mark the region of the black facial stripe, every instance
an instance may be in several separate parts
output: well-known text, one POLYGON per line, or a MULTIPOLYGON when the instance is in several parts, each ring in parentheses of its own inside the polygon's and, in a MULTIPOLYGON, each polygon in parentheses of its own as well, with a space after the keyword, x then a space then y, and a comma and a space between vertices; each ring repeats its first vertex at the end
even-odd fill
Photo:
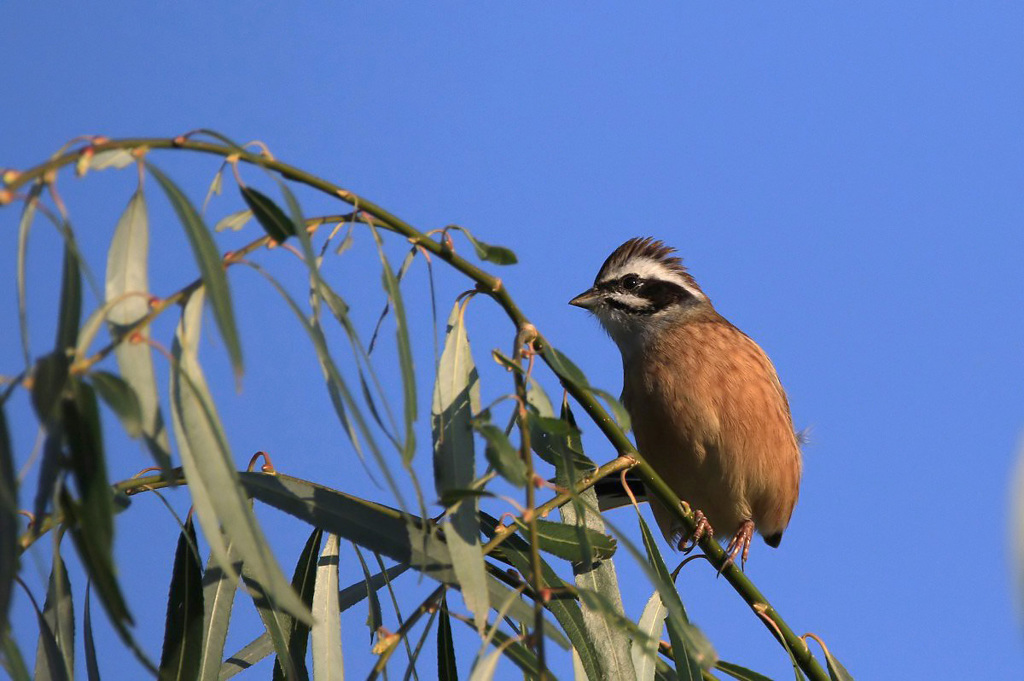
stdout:
POLYGON ((695 298, 687 289, 673 282, 662 280, 644 280, 637 294, 651 302, 651 307, 643 311, 649 313, 662 310, 672 305, 682 304, 695 298))
POLYGON ((597 289, 610 294, 616 292, 628 293, 649 303, 639 306, 620 300, 611 295, 604 296, 604 300, 608 306, 614 309, 638 315, 649 315, 663 310, 673 305, 679 305, 695 299, 692 293, 685 288, 673 282, 657 279, 640 279, 640 285, 632 289, 628 289, 623 286, 623 278, 604 282, 596 285, 597 289))

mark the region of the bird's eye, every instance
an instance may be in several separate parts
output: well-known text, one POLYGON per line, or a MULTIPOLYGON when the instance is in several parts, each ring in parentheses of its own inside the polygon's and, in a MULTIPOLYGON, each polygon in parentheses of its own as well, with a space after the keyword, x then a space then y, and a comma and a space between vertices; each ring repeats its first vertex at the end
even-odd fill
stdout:
POLYGON ((623 290, 634 290, 640 286, 640 280, 638 276, 633 274, 629 274, 622 278, 621 283, 623 290))

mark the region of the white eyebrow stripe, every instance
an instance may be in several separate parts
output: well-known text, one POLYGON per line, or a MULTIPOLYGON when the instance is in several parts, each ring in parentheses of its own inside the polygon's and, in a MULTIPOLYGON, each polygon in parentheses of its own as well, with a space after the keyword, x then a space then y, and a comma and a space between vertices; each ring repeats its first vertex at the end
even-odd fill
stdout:
POLYGON ((643 279, 667 281, 676 284, 698 299, 707 299, 701 290, 695 288, 676 272, 658 261, 650 258, 639 257, 631 259, 619 266, 606 272, 599 283, 616 280, 630 273, 635 274, 643 279))
POLYGON ((649 299, 627 292, 616 291, 609 294, 609 298, 623 304, 635 309, 648 309, 653 307, 653 303, 649 299))

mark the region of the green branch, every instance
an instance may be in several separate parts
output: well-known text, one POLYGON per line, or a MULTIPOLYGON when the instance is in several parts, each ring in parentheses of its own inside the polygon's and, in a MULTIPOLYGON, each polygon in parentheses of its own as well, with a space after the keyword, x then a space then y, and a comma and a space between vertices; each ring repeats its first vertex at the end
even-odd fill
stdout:
MULTIPOLYGON (((512 299, 502 281, 461 257, 452 249, 448 240, 435 241, 409 224, 377 205, 337 185, 274 158, 226 145, 180 137, 176 138, 135 138, 101 141, 58 155, 45 163, 22 172, 9 171, 4 175, 5 184, 0 190, 0 207, 15 200, 17 190, 37 181, 50 182, 60 168, 79 162, 83 157, 115 150, 132 150, 177 149, 205 153, 247 163, 279 173, 285 178, 305 185, 346 202, 371 219, 373 224, 405 236, 408 240, 443 260, 476 283, 478 290, 491 296, 504 310, 519 331, 528 328, 529 320, 512 299)), ((689 533, 695 526, 693 515, 681 505, 678 497, 639 453, 591 392, 553 363, 544 348, 551 348, 539 333, 534 343, 545 362, 558 377, 566 389, 594 421, 619 454, 635 460, 637 473, 649 491, 678 516, 689 533)), ((795 633, 748 577, 733 562, 726 566, 727 554, 713 538, 705 536, 699 543, 710 561, 723 575, 774 635, 790 650, 805 673, 814 681, 828 681, 829 676, 813 656, 805 642, 795 633)))

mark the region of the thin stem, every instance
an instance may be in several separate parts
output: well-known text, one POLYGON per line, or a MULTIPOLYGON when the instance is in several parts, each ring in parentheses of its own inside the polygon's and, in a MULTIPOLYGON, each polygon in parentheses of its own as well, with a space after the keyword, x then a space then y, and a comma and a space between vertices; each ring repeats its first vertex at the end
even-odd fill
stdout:
MULTIPOLYGON (((525 516, 530 540, 530 561, 531 567, 530 584, 535 594, 534 603, 534 647, 538 660, 539 676, 542 681, 548 676, 546 665, 544 647, 544 609, 542 563, 539 553, 539 533, 537 520, 534 478, 535 474, 534 463, 530 442, 530 433, 528 421, 526 381, 523 372, 514 372, 515 389, 517 400, 517 412, 520 434, 520 456, 526 467, 525 516)), ((516 335, 513 360, 522 366, 524 344, 528 330, 521 326, 516 335)))
POLYGON ((399 641, 404 639, 412 628, 425 613, 429 612, 435 607, 447 588, 446 584, 440 584, 404 622, 395 633, 393 639, 388 643, 388 647, 382 652, 376 664, 367 677, 367 681, 373 681, 385 667, 390 657, 397 647, 399 641))

